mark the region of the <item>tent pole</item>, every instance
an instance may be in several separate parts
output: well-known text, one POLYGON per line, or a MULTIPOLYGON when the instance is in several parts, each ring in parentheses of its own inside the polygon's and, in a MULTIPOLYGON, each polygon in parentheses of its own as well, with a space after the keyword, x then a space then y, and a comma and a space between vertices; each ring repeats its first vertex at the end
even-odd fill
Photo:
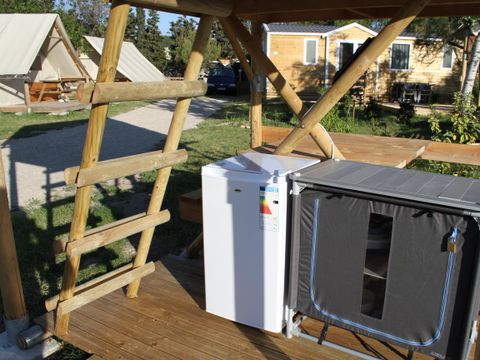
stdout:
POLYGON ((24 81, 24 90, 25 102, 27 109, 27 113, 30 113, 31 109, 31 108, 30 89, 28 81, 24 81))
POLYGON ((10 213, 2 155, 0 149, 0 254, 1 258, 0 275, 0 289, 1 293, 5 319, 5 323, 9 340, 14 344, 17 333, 28 327, 29 322, 26 308, 16 250, 13 230, 10 213))
POLYGON ((352 63, 338 79, 306 114, 302 121, 275 150, 275 154, 284 155, 292 152, 305 135, 309 134, 312 130, 357 81, 369 67, 405 29, 416 17, 428 3, 430 0, 408 0, 406 3, 391 20, 363 51, 361 55, 356 59, 352 63))

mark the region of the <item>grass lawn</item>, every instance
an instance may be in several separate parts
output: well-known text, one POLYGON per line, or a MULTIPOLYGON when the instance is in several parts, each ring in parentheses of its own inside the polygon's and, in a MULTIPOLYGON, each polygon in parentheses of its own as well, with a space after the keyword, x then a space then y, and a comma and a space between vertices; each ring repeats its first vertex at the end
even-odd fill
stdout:
MULTIPOLYGON (((183 132, 180 147, 188 150, 189 155, 188 162, 174 167, 168 187, 163 208, 168 208, 172 215, 171 221, 157 228, 150 255, 153 260, 167 253, 178 253, 201 232, 200 226, 180 220, 178 216, 178 196, 201 186, 200 169, 205 164, 237 154, 249 147, 248 104, 244 101, 233 101, 196 128, 183 132)), ((43 300, 59 292, 66 255, 53 255, 52 242, 68 233, 73 210, 73 198, 67 198, 47 206, 38 204, 12 213, 26 302, 31 316, 36 317, 44 312, 43 300)), ((130 178, 133 185, 131 189, 119 190, 110 185, 100 185, 94 194, 88 226, 95 227, 145 210, 155 175, 153 171, 130 178)), ((381 122, 366 120, 360 112, 355 120, 334 121, 331 114, 324 123, 328 130, 357 133, 409 137, 429 138, 431 134, 426 117, 415 116, 410 125, 399 124, 393 113, 385 113, 381 122)), ((75 125, 88 119, 88 112, 84 111, 61 117, 50 117, 46 115, 32 115, 21 117, 13 115, 0 114, 0 133, 4 138, 14 133, 18 136, 28 136, 54 128, 75 125), (38 129, 23 132, 22 127, 38 124, 38 129)), ((83 282, 130 261, 133 255, 132 249, 136 245, 137 237, 130 237, 82 257, 82 261, 79 282, 83 282)), ((265 104, 264 109, 264 124, 272 126, 292 126, 297 122, 283 104, 265 104)), ((68 346, 54 359, 85 359, 88 355, 68 346)), ((143 104, 139 103, 113 105, 110 116, 143 104)), ((429 169, 430 163, 421 162, 412 166, 429 169)), ((164 144, 158 144, 159 149, 164 144)))
MULTIPOLYGON (((14 138, 34 136, 49 130, 58 129, 81 124, 88 120, 90 110, 86 109, 84 110, 70 112, 65 115, 52 115, 40 113, 36 113, 17 115, 14 113, 0 113, 0 139, 14 138)), ((139 107, 148 105, 150 102, 137 101, 132 102, 114 103, 109 107, 109 116, 114 116, 134 109, 139 107)))

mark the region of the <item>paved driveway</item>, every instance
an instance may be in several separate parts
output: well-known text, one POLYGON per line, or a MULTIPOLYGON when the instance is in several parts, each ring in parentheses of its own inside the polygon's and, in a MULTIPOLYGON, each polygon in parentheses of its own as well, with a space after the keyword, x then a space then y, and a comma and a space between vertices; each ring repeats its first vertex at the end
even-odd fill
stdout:
MULTIPOLYGON (((27 205, 34 199, 39 203, 51 202, 53 195, 64 188, 63 171, 66 167, 79 166, 86 128, 85 124, 79 126, 51 131, 34 137, 8 140, 2 144, 3 157, 11 207, 23 207, 27 205)), ((137 109, 114 117, 107 122, 101 153, 101 160, 116 158, 153 150, 160 140, 166 136, 175 104, 175 100, 165 100, 149 106, 137 109)), ((190 129, 222 107, 225 99, 194 98, 184 129, 190 129)))

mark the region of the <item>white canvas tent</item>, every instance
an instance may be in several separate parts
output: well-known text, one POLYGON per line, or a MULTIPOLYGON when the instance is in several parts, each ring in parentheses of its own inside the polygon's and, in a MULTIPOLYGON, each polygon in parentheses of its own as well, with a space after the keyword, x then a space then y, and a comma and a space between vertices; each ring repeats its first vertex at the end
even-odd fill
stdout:
MULTIPOLYGON (((147 59, 140 52, 133 43, 125 41, 123 42, 118 67, 117 80, 124 80, 126 79, 133 82, 138 82, 161 81, 165 80, 164 74, 159 70, 147 59)), ((91 77, 95 80, 98 70, 98 65, 103 47, 104 39, 99 37, 85 36, 85 38, 95 51, 88 55, 90 56, 81 56, 81 61, 87 69, 91 77)))
POLYGON ((78 58, 60 19, 57 14, 0 14, 0 107, 25 103, 26 83, 38 82, 51 80, 74 79, 89 79, 88 73, 78 58))

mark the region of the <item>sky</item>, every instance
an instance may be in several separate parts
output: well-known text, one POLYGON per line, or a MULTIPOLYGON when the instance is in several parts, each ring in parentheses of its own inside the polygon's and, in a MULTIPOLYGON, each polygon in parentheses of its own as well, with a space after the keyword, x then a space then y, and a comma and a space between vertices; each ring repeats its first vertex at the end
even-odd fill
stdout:
POLYGON ((177 14, 170 13, 159 11, 160 18, 159 27, 162 35, 169 35, 170 22, 174 21, 178 18, 181 17, 177 14))

